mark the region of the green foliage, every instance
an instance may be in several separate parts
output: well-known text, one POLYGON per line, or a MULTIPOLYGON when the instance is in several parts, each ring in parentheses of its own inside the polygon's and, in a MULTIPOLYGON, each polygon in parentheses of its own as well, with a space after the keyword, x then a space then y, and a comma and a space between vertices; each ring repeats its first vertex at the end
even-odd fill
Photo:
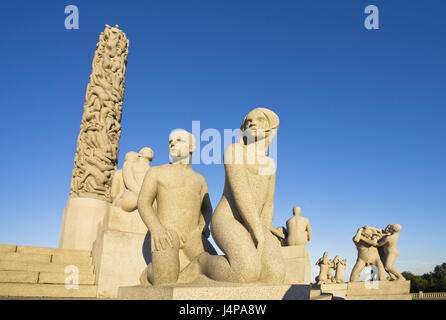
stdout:
POLYGON ((409 272, 402 272, 403 276, 408 280, 411 280, 411 292, 414 293, 421 291, 426 292, 442 292, 446 291, 446 263, 441 264, 435 267, 433 272, 427 273, 420 276, 415 275, 409 272))

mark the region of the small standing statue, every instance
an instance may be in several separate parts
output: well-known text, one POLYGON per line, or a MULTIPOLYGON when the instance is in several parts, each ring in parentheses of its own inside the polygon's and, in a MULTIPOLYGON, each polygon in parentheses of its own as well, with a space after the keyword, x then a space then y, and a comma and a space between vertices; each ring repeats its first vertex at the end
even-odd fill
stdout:
POLYGON ((335 281, 333 275, 333 271, 335 267, 335 265, 334 258, 333 260, 329 260, 328 268, 327 273, 327 283, 334 283, 335 281))
POLYGON ((328 252, 324 252, 323 257, 320 258, 316 263, 316 265, 320 267, 320 272, 318 276, 316 277, 316 281, 318 285, 328 283, 328 272, 330 264, 330 261, 328 257, 328 252))
POLYGON ((344 283, 344 274, 347 264, 347 259, 343 259, 343 260, 338 256, 337 255, 333 261, 335 265, 335 277, 334 279, 336 283, 344 283))

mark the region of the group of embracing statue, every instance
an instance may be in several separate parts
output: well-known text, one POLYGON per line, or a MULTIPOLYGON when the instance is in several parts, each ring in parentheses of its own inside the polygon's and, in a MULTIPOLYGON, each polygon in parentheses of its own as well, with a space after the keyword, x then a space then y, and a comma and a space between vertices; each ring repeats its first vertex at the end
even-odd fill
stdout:
POLYGON ((353 239, 358 251, 358 257, 350 277, 350 282, 358 281, 361 271, 367 266, 374 266, 377 270, 378 276, 380 281, 393 280, 405 280, 404 276, 394 267, 396 259, 399 254, 396 245, 399 237, 399 233, 402 228, 400 224, 389 224, 385 229, 381 229, 369 226, 365 226, 359 229, 353 239), (386 272, 388 273, 388 277, 386 276, 386 272))
POLYGON ((139 153, 133 152, 126 154, 123 169, 115 174, 112 184, 112 195, 113 203, 129 213, 137 208, 150 233, 151 260, 140 279, 142 284, 157 285, 203 281, 219 281, 239 283, 284 283, 286 268, 280 249, 281 241, 285 237, 283 228, 278 229, 272 226, 276 171, 275 161, 267 156, 268 148, 278 129, 279 117, 269 109, 255 108, 242 120, 240 137, 237 142, 228 146, 224 153, 225 182, 223 196, 214 211, 212 207, 205 178, 193 170, 190 163, 196 144, 194 136, 189 132, 182 130, 176 130, 171 133, 169 139, 169 152, 171 163, 159 166, 149 166, 154 154, 150 148, 143 148, 139 153), (210 229, 214 240, 225 255, 218 255, 209 241, 210 229))

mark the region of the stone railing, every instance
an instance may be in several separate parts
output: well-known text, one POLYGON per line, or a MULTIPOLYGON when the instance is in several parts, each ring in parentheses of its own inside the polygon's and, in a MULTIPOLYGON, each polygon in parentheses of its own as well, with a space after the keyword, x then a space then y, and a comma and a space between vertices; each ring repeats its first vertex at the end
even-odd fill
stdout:
POLYGON ((430 292, 426 293, 421 291, 418 293, 412 293, 412 299, 415 300, 446 300, 446 292, 430 292))

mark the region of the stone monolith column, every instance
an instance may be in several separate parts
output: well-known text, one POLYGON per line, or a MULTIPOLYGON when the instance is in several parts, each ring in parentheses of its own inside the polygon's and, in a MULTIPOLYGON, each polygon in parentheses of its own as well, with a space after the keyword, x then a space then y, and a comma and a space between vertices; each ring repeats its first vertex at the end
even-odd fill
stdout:
POLYGON ((106 25, 105 30, 100 35, 92 65, 92 71, 87 89, 83 115, 78 139, 71 184, 71 191, 63 217, 62 228, 59 247, 64 248, 90 250, 98 232, 98 226, 109 209, 109 205, 111 201, 111 186, 112 178, 117 166, 121 129, 120 125, 125 84, 125 76, 129 43, 124 33, 117 26, 113 27, 106 25))

